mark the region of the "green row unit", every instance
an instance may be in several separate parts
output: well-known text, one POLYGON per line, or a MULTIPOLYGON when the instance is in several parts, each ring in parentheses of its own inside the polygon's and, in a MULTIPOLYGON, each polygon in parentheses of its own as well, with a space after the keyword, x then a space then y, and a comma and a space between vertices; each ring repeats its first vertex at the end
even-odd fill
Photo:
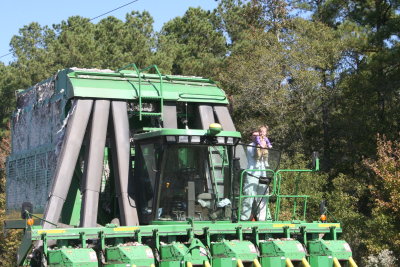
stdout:
POLYGON ((110 247, 106 247, 105 251, 97 254, 93 249, 83 248, 71 249, 73 248, 62 248, 48 251, 48 266, 111 266, 115 267, 136 266, 152 266, 171 267, 194 266, 230 266, 234 267, 242 265, 246 266, 285 267, 291 264, 294 266, 328 266, 334 266, 334 258, 343 266, 350 266, 351 251, 347 251, 348 244, 343 241, 331 241, 317 240, 312 242, 309 246, 309 255, 307 255, 306 250, 299 241, 291 240, 273 240, 260 242, 259 250, 251 241, 225 240, 218 242, 212 242, 210 250, 202 244, 200 240, 196 239, 189 244, 185 244, 177 242, 173 242, 169 244, 160 245, 159 255, 159 259, 156 259, 155 254, 149 246, 138 244, 133 246, 125 245, 110 247), (317 246, 324 249, 322 251, 315 246, 317 246), (329 247, 325 246, 328 242, 329 247))
POLYGON ((148 246, 140 244, 136 244, 132 246, 127 245, 111 247, 107 247, 104 254, 102 256, 103 266, 116 267, 122 267, 135 265, 136 266, 151 266, 155 264, 155 258, 152 249, 148 246))
MULTIPOLYGON (((302 244, 297 241, 267 241, 260 244, 261 253, 259 255, 255 246, 249 241, 225 241, 213 243, 211 247, 211 254, 198 240, 197 243, 202 245, 198 247, 191 247, 181 243, 173 243, 160 246, 160 260, 155 259, 153 251, 150 247, 144 245, 107 247, 104 253, 96 253, 93 249, 83 248, 64 248, 52 250, 48 252, 48 266, 111 266, 115 267, 136 266, 154 266, 171 267, 194 266, 230 266, 234 267, 242 265, 246 266, 284 267, 292 264, 295 266, 307 266, 308 262, 313 266, 334 266, 335 257, 342 264, 339 266, 349 266, 348 263, 351 256, 351 252, 343 251, 343 244, 338 241, 331 242, 332 249, 323 252, 315 251, 310 247, 310 256, 307 256, 302 244)), ((313 243, 323 245, 324 241, 320 240, 313 243)))
MULTIPOLYGON (((219 222, 204 222, 195 224, 188 223, 131 227, 120 227, 113 225, 96 228, 62 228, 43 230, 39 225, 26 229, 31 241, 40 240, 45 243, 41 264, 45 261, 48 266, 156 266, 168 267, 205 266, 258 266, 270 267, 287 266, 356 266, 352 258, 352 252, 347 242, 340 240, 336 240, 336 235, 341 232, 340 225, 319 222, 294 224, 290 222, 273 223, 261 222, 243 222, 239 223, 219 222), (46 244, 52 241, 58 244, 50 249, 46 244), (322 232, 327 239, 322 239, 318 237, 322 232), (333 265, 336 261, 340 265, 333 265)), ((26 265, 35 266, 33 257, 27 257, 25 261, 26 265)), ((25 256, 19 255, 22 260, 25 256)))
POLYGON ((93 249, 85 248, 74 249, 70 248, 60 248, 62 249, 52 250, 48 251, 48 266, 84 266, 91 267, 98 266, 98 261, 96 253, 93 249))

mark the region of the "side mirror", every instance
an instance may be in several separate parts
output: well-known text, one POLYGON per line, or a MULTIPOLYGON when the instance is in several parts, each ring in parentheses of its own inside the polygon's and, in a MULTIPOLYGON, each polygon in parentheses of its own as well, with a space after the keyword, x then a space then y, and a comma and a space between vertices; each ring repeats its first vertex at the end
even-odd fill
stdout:
POLYGON ((320 211, 320 215, 326 214, 326 201, 324 200, 323 199, 320 203, 319 207, 320 211))
POLYGON ((23 219, 27 219, 29 218, 28 213, 31 214, 33 213, 33 207, 32 203, 28 202, 24 202, 22 203, 21 212, 21 218, 23 219))
POLYGON ((316 171, 318 171, 320 167, 319 164, 319 153, 317 152, 313 152, 312 155, 312 169, 316 171))

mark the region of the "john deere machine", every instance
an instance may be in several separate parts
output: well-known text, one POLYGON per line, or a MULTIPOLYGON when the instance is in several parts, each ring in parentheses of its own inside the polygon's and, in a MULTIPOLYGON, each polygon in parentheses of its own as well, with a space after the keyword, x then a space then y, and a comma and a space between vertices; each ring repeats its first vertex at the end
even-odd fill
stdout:
POLYGON ((343 230, 339 222, 327 222, 324 216, 312 222, 306 222, 308 195, 299 195, 295 185, 292 195, 282 191, 286 175, 311 173, 319 169, 318 157, 314 157, 313 167, 309 169, 279 169, 279 151, 269 150, 268 167, 259 176, 260 170, 248 169, 249 148, 241 143, 241 135, 236 129, 228 110, 228 102, 225 93, 211 80, 197 77, 162 75, 155 65, 141 70, 132 64, 116 71, 91 69, 63 69, 49 79, 17 93, 17 108, 12 116, 12 150, 7 162, 7 218, 4 227, 8 229, 23 229, 24 233, 16 261, 17 266, 180 266, 256 266, 355 266, 349 244, 337 238, 343 230), (246 195, 244 189, 250 176, 257 179, 266 189, 263 194, 246 195), (252 203, 251 217, 242 221, 243 202, 252 203), (258 211, 263 200, 267 203, 267 220, 259 219, 258 211))

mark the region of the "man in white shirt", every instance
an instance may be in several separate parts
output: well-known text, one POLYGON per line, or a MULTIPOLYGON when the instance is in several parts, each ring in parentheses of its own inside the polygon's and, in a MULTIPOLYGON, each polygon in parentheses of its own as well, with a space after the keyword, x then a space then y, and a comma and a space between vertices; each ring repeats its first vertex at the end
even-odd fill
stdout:
MULTIPOLYGON (((261 160, 258 160, 256 151, 257 149, 257 145, 256 141, 259 134, 259 132, 253 132, 251 138, 252 142, 247 146, 246 153, 248 164, 247 168, 254 171, 248 171, 244 181, 243 194, 247 196, 264 195, 269 194, 269 190, 268 185, 259 183, 260 176, 266 176, 266 171, 259 171, 268 168, 268 164, 261 160)), ((254 219, 250 217, 257 217, 259 221, 263 221, 271 219, 271 215, 267 206, 267 198, 243 198, 242 205, 241 220, 245 220, 254 219), (258 207, 256 216, 251 216, 253 202, 255 202, 258 207)))

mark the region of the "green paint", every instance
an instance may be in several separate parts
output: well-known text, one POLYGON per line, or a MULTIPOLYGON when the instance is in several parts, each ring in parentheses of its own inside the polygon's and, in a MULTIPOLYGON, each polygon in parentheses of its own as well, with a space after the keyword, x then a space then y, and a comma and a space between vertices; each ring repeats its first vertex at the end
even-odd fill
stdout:
POLYGON ((21 244, 18 249, 17 254, 17 262, 18 266, 22 265, 23 263, 26 259, 26 257, 30 250, 32 249, 33 243, 31 239, 31 232, 29 231, 25 231, 21 244))
POLYGON ((93 249, 83 248, 79 249, 73 248, 75 249, 69 248, 61 248, 63 249, 49 250, 48 253, 48 267, 65 266, 75 267, 82 266, 86 266, 91 267, 89 266, 98 267, 98 261, 96 253, 93 249))
POLYGON ((80 182, 80 177, 82 177, 81 169, 78 166, 75 170, 69 191, 65 202, 63 208, 61 216, 61 222, 66 224, 75 226, 79 226, 80 220, 81 201, 80 182))
MULTIPOLYGON (((60 228, 44 230, 39 226, 32 228, 30 236, 31 240, 41 240, 42 234, 45 233, 49 239, 74 239, 79 240, 80 236, 80 232, 85 232, 87 239, 98 238, 100 232, 104 232, 105 239, 120 237, 127 237, 134 236, 139 229, 142 238, 153 236, 153 231, 157 230, 160 236, 187 236, 188 229, 192 229, 195 235, 202 235, 207 227, 209 233, 213 236, 218 235, 224 235, 235 234, 237 226, 242 226, 242 230, 244 234, 251 234, 254 227, 258 227, 259 234, 275 234, 280 235, 284 234, 284 227, 289 226, 291 235, 302 233, 304 227, 308 234, 315 234, 322 233, 329 234, 331 224, 297 222, 285 221, 266 222, 260 221, 250 222, 252 221, 243 221, 236 223, 229 222, 197 221, 192 225, 188 222, 164 222, 163 223, 155 221, 152 225, 145 225, 132 227, 126 226, 117 227, 114 225, 104 227, 88 228, 60 228)), ((339 223, 335 223, 337 232, 341 234, 342 230, 339 223)))
MULTIPOLYGON (((69 98, 75 97, 94 98, 123 99, 136 99, 141 102, 141 99, 162 97, 159 100, 190 102, 200 102, 228 104, 224 91, 217 87, 214 83, 209 80, 175 76, 163 76, 156 68, 157 74, 141 74, 145 69, 141 70, 114 72, 116 73, 73 71, 67 74, 67 82, 66 93, 69 98)), ((62 72, 58 75, 65 75, 66 72, 62 72)), ((150 67, 157 68, 155 66, 150 67)))
POLYGON ((213 257, 212 262, 212 266, 237 266, 237 261, 240 259, 243 263, 248 262, 253 262, 254 259, 257 259, 257 250, 255 246, 252 242, 248 241, 228 240, 224 240, 220 242, 216 242, 211 244, 211 250, 213 257))
POLYGON ((160 246, 160 254, 161 258, 160 265, 162 267, 177 266, 181 266, 181 262, 189 262, 195 265, 202 265, 204 261, 208 260, 210 255, 207 249, 204 245, 200 240, 195 238, 187 245, 179 242, 173 242, 169 244, 163 245, 160 246))
MULTIPOLYGON (((166 136, 208 136, 208 131, 206 130, 190 129, 176 129, 154 128, 144 128, 142 129, 147 132, 134 135, 135 140, 141 140, 148 139, 153 137, 166 136)), ((214 136, 219 137, 228 137, 241 138, 241 134, 239 132, 233 131, 222 131, 214 136)))
POLYGON ((148 246, 140 244, 137 244, 133 246, 125 246, 107 247, 105 250, 105 259, 106 263, 102 266, 115 267, 123 267, 130 266, 134 264, 137 266, 149 266, 155 263, 154 255, 152 249, 148 246))
POLYGON ((325 240, 321 239, 317 240, 308 241, 309 263, 314 267, 314 266, 318 267, 323 266, 332 266, 333 262, 333 258, 337 258, 339 260, 343 260, 347 261, 352 256, 352 252, 347 242, 343 240, 325 240))
POLYGON ((286 258, 289 258, 293 262, 302 260, 302 258, 306 257, 306 253, 304 248, 302 244, 298 241, 294 240, 274 240, 272 241, 264 241, 260 242, 260 263, 264 266, 272 267, 275 266, 282 266, 282 267, 286 266, 286 258))

